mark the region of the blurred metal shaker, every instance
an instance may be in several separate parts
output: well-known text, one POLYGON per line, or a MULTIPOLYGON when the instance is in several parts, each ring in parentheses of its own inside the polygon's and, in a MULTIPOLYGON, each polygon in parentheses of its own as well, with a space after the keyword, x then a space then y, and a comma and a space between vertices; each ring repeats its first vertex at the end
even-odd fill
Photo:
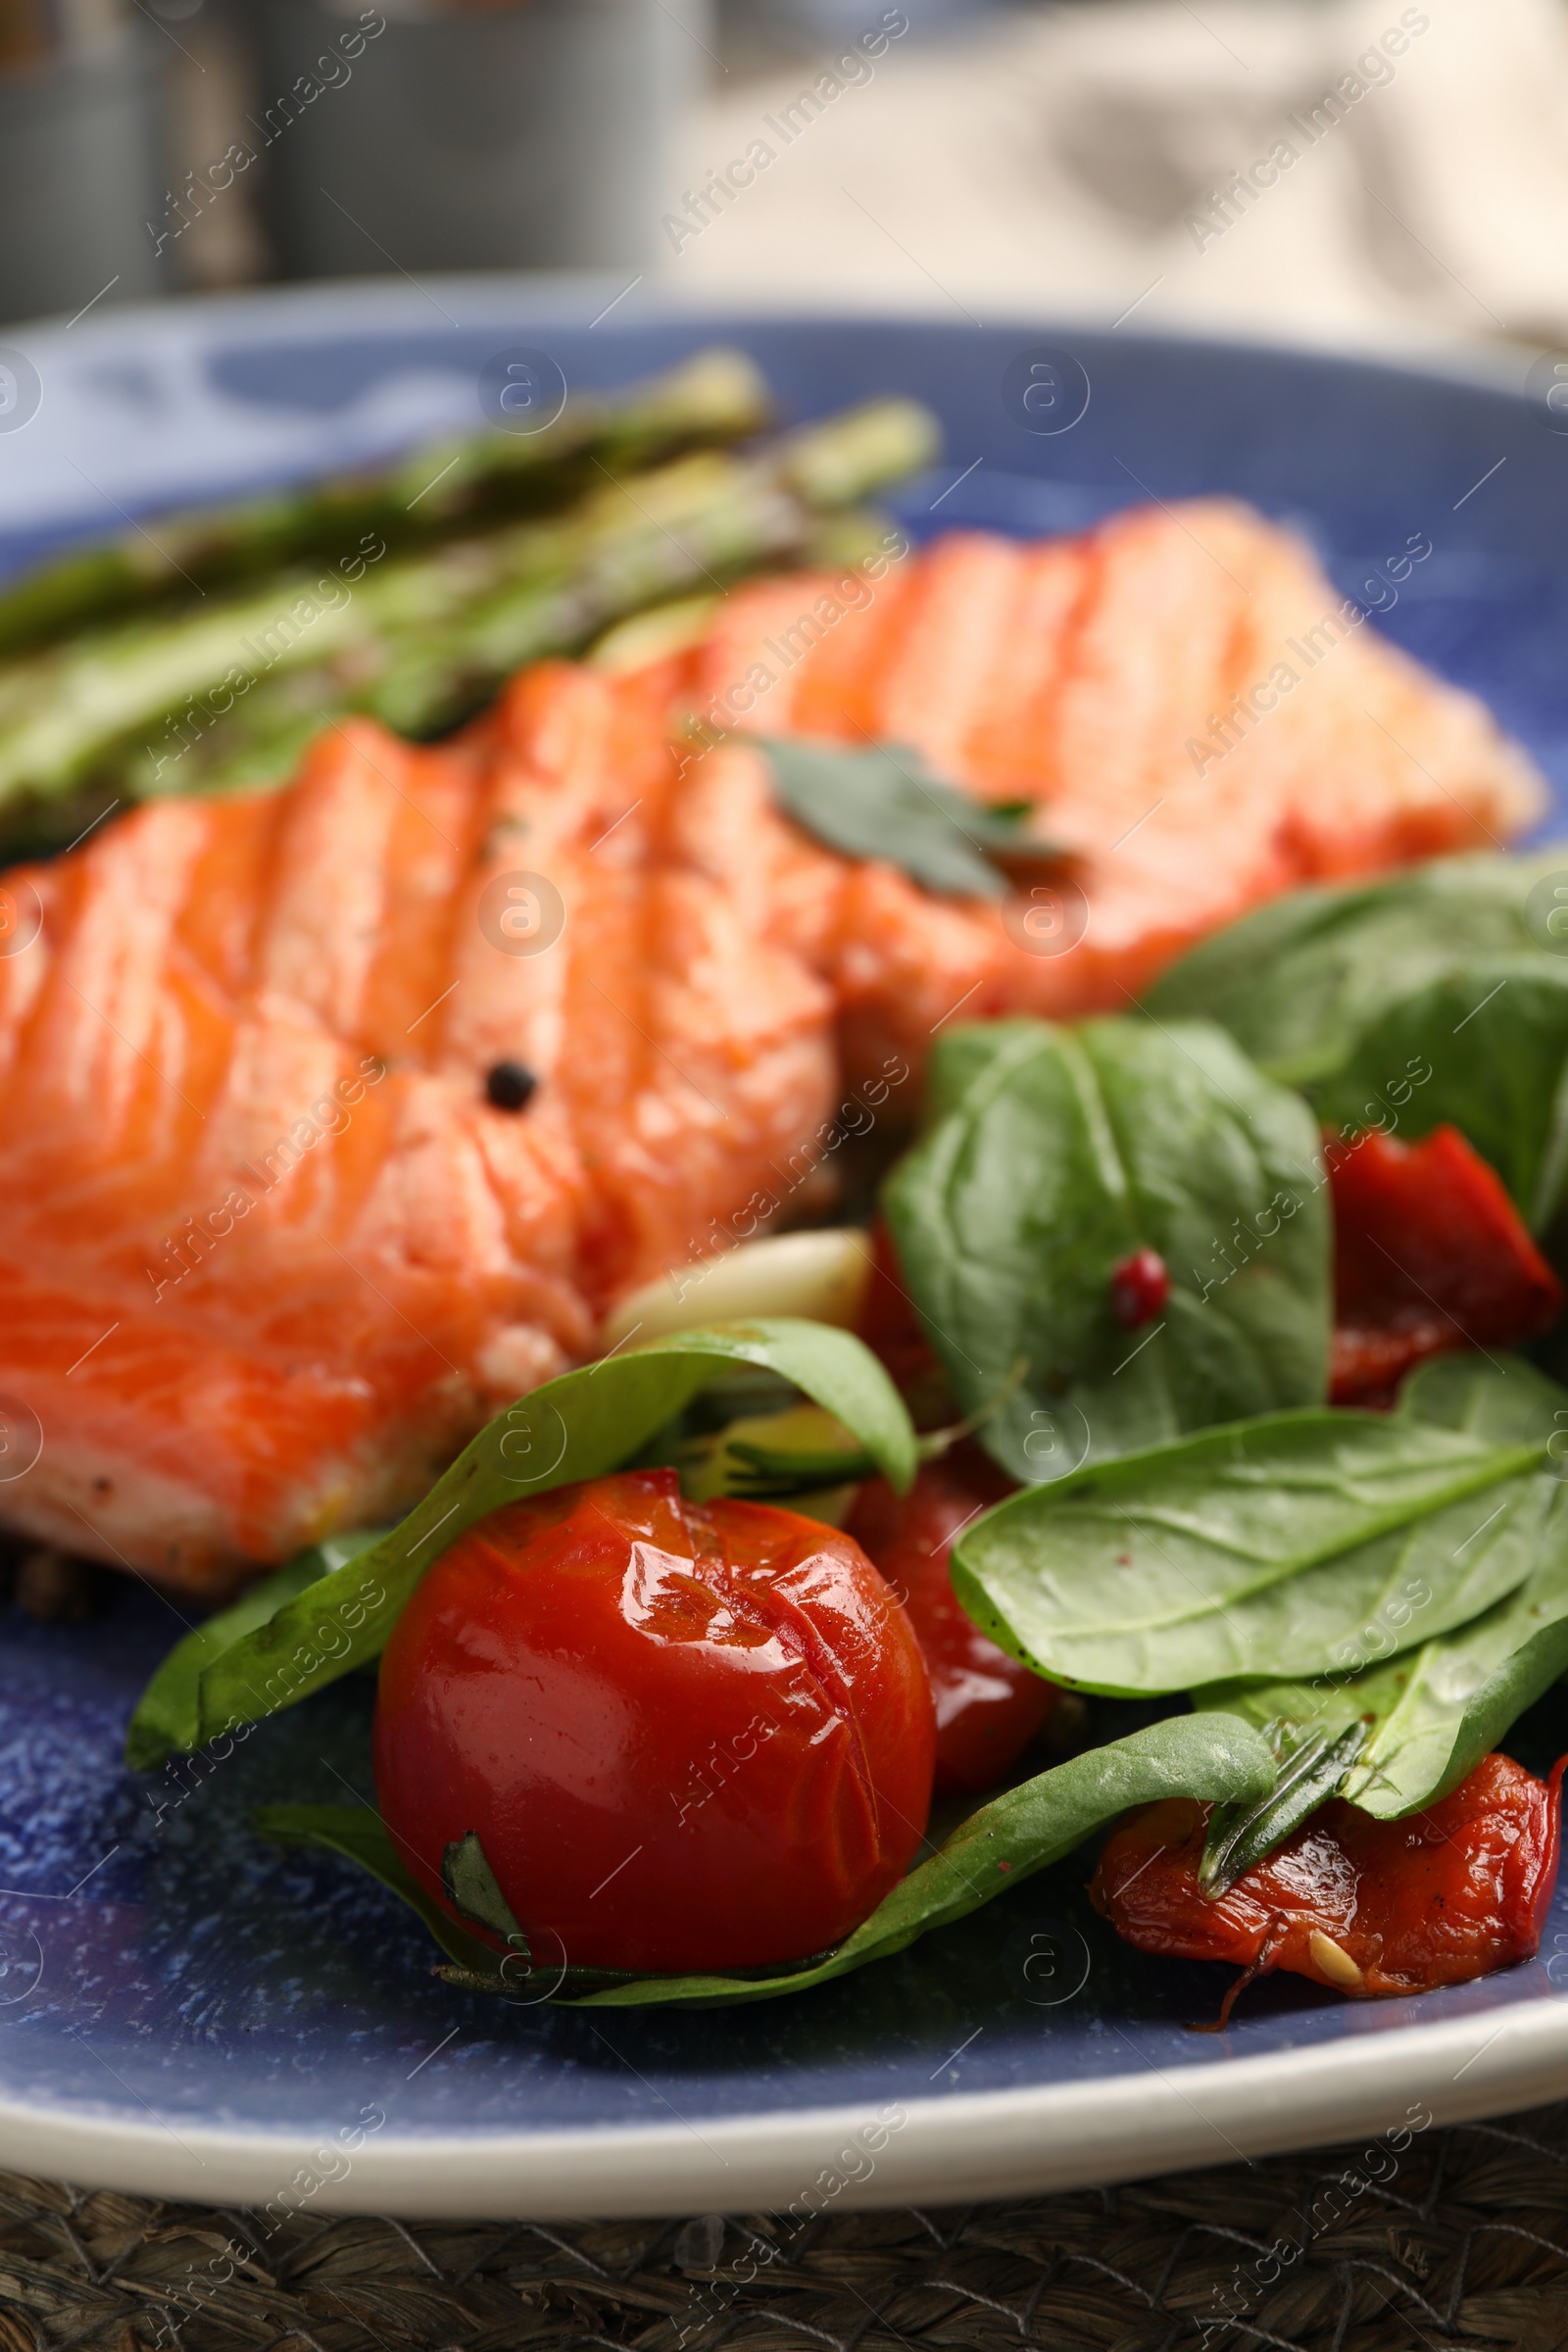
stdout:
POLYGON ((521 5, 418 7, 406 0, 256 0, 261 96, 248 127, 258 138, 264 217, 280 272, 288 277, 495 268, 635 268, 655 257, 674 122, 710 72, 710 0, 521 0, 521 5))
POLYGON ((112 0, 0 0, 0 322, 55 312, 75 313, 98 297, 121 299, 160 292, 165 276, 146 223, 161 208, 163 104, 161 35, 112 0))

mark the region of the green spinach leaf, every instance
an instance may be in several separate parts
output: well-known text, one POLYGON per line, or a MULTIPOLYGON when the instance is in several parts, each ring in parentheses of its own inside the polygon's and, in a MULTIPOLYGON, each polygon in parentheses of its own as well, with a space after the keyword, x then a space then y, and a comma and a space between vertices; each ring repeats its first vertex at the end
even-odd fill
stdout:
POLYGON ((1315 1730, 1331 1736, 1357 1722, 1367 1727, 1367 1740, 1342 1790, 1353 1803, 1381 1818, 1396 1818, 1424 1808, 1447 1793, 1503 1739, 1514 1721, 1568 1670, 1568 1507, 1561 1485, 1544 1479, 1551 1504, 1537 1537, 1536 1564, 1527 1580, 1491 1609, 1432 1641, 1353 1677, 1327 1675, 1297 1683, 1223 1683, 1194 1692, 1194 1705, 1239 1716, 1262 1729, 1281 1719, 1298 1733, 1315 1730))
POLYGON ((1238 1680, 1222 1682, 1195 1690, 1191 1694, 1195 1710, 1234 1714, 1264 1732, 1283 1724, 1297 1737, 1314 1731, 1331 1740, 1355 1724, 1364 1727, 1368 1738, 1395 1709, 1410 1682, 1420 1650, 1412 1648, 1355 1673, 1327 1672, 1305 1680, 1238 1680))
POLYGON ((199 1684, 206 1667, 248 1633, 265 1624, 309 1588, 348 1564, 378 1540, 377 1531, 352 1531, 311 1546, 250 1589, 231 1606, 217 1613, 187 1634, 158 1668, 139 1700, 127 1730, 124 1760, 133 1771, 155 1770, 173 1752, 202 1744, 199 1684))
POLYGON ((386 1823, 372 1806, 276 1806, 256 1809, 251 1820, 260 1833, 277 1844, 318 1847, 355 1863, 404 1900, 419 1916, 447 1957, 449 1965, 432 1971, 463 1988, 492 1991, 526 2005, 566 1993, 587 1991, 631 1981, 629 1972, 571 1967, 536 1968, 526 1941, 509 1914, 478 1841, 471 1834, 459 1843, 466 1849, 451 1897, 466 1915, 514 1944, 514 1951, 503 1955, 479 1936, 469 1934, 410 1871, 386 1823), (466 1902, 487 1879, 499 1913, 493 1920, 482 1916, 490 1907, 481 1891, 478 1914, 466 1902))
MULTIPOLYGON (((1270 1075, 1298 1085, 1328 1078, 1347 1058, 1361 1034, 1388 1006, 1468 960, 1538 953, 1543 963, 1556 963, 1529 895, 1547 874, 1568 868, 1568 850, 1560 847, 1523 857, 1480 856, 1442 858, 1377 883, 1303 890, 1272 902, 1203 942, 1175 964, 1146 997, 1147 1010, 1163 1021, 1203 1016, 1220 1022, 1270 1075)), ((1369 1080, 1375 1086, 1396 1073, 1394 1065, 1369 1080)))
POLYGON ((1409 1416, 1320 1410, 1260 1417, 1092 1467, 1004 1499, 962 1535, 953 1553, 954 1584, 969 1615, 1002 1645, 1054 1681, 1115 1694, 1160 1694, 1245 1676, 1283 1679, 1350 1670, 1477 1615, 1531 1574, 1545 1516, 1544 1483, 1528 1475, 1546 1458, 1546 1442, 1496 1444, 1409 1416))
POLYGON ((961 1408, 977 1413, 998 1396, 1021 1358, 1026 1375, 979 1431, 984 1444, 1015 1478, 1033 1482, 1208 1424, 1320 1399, 1324 1395, 1330 1316, 1327 1199, 1314 1123, 1300 1098, 1263 1078, 1217 1028, 1104 1018, 1072 1031, 1023 1019, 954 1032, 938 1044, 931 1085, 940 1116, 888 1179, 882 1198, 907 1287, 961 1408), (1147 1330, 1126 1331, 1113 1313, 1110 1276, 1115 1263, 1146 1246, 1157 1250, 1172 1277, 1168 1304, 1147 1330))
MULTIPOLYGON (((1281 1720, 1298 1734, 1315 1730, 1329 1737, 1357 1721, 1366 1727, 1369 1741, 1346 1789, 1362 1808, 1389 1817, 1421 1808, 1456 1785, 1568 1663, 1568 1511, 1557 1476, 1560 1456, 1568 1454, 1568 1393, 1524 1360, 1454 1353, 1426 1363, 1403 1384, 1396 1416, 1462 1432, 1488 1443, 1544 1446, 1549 1468, 1527 1481, 1532 1492, 1529 1574, 1491 1608, 1359 1672, 1324 1671, 1298 1682, 1226 1681, 1193 1691, 1194 1706, 1237 1714, 1261 1728, 1281 1720)), ((1386 1652, 1432 1629, 1407 1602, 1366 1646, 1386 1652)))
POLYGON ((1052 846, 1021 831, 1021 809, 994 809, 937 776, 913 748, 881 744, 859 749, 830 740, 761 738, 780 802, 797 822, 827 847, 852 858, 890 860, 934 894, 1000 899, 1007 886, 993 860, 998 858, 1048 859, 1052 846))
POLYGON ((1568 1670, 1568 1503, 1561 1484, 1546 1481, 1552 1505, 1538 1544, 1538 1563, 1527 1582, 1482 1616, 1423 1645, 1412 1657, 1408 1676, 1396 1703, 1378 1723, 1345 1792, 1361 1808, 1381 1818, 1396 1818, 1429 1805, 1457 1786, 1483 1757, 1497 1745, 1518 1716, 1568 1670))
MULTIPOLYGON (((737 2004, 797 1992, 901 1951, 924 1935, 967 1915, 1074 1849, 1101 1827, 1132 1806, 1178 1794, 1217 1803, 1255 1801, 1273 1787, 1276 1767, 1267 1741, 1243 1722, 1211 1713, 1168 1719, 1107 1745, 1091 1749, 989 1802, 959 1826, 935 1855, 916 1867, 841 1945, 819 1959, 770 1973, 628 1979, 589 1991, 579 2005, 737 2004)), ((466 1936, 410 1878, 378 1817, 365 1808, 273 1808, 256 1818, 266 1834, 285 1841, 319 1843, 362 1863, 413 1904, 457 1965, 453 1980, 517 1995, 524 1987, 515 1967, 503 1977, 496 1952, 466 1936)), ((572 1998, 575 1987, 569 1975, 554 1997, 572 1998)), ((556 1985, 560 1972, 540 1967, 543 1984, 556 1985)))
POLYGON ((1560 1482, 1568 1455, 1568 1392, 1522 1359, 1454 1354, 1425 1364, 1402 1386, 1399 1413, 1499 1442, 1536 1440, 1544 1444, 1548 1467, 1532 1482, 1544 1503, 1532 1573, 1513 1592, 1479 1617, 1424 1643, 1408 1661, 1396 1689, 1392 1674, 1375 1694, 1374 1735, 1347 1790, 1357 1805, 1387 1819, 1430 1805, 1454 1787, 1568 1667, 1568 1498, 1560 1482))
POLYGON ((1020 1050, 1021 1038, 1038 1038, 1041 1024, 1030 1020, 988 1020, 956 1025, 940 1037, 928 1062, 922 1105, 921 1134, 929 1134, 957 1109, 967 1093, 1000 1059, 1005 1066, 1020 1050))
POLYGON ((380 1814, 368 1804, 275 1806, 255 1809, 252 1823, 263 1836, 278 1844, 316 1846, 354 1862, 395 1892, 420 1917, 450 1960, 461 1967, 492 1975, 501 1956, 479 1936, 468 1934, 409 1871, 380 1814))
POLYGON ((1568 959, 1543 955, 1466 961, 1398 999, 1368 1023, 1315 1099, 1322 1117, 1346 1130, 1397 1123, 1401 1136, 1419 1138, 1445 1122, 1455 1126, 1499 1174, 1526 1222, 1538 1233, 1546 1229, 1562 1200, 1568 1161, 1568 959))
POLYGON ((476 1437, 401 1525, 242 1634, 200 1666, 195 1718, 172 1710, 159 1727, 169 1745, 199 1746, 234 1726, 275 1713, 380 1653, 408 1597, 428 1566, 473 1523, 505 1505, 622 1467, 715 1376, 736 1363, 759 1365, 781 1375, 845 1424, 901 1492, 915 1475, 915 1438, 908 1416, 887 1374, 863 1344, 844 1330, 781 1318, 672 1334, 559 1377, 517 1400, 476 1437))
POLYGON ((1458 1430, 1491 1444, 1522 1444, 1545 1447, 1551 1465, 1568 1458, 1568 1391, 1524 1358, 1510 1354, 1498 1358, 1476 1351, 1457 1351, 1433 1358, 1416 1368, 1400 1386, 1396 1414, 1436 1427, 1458 1430))

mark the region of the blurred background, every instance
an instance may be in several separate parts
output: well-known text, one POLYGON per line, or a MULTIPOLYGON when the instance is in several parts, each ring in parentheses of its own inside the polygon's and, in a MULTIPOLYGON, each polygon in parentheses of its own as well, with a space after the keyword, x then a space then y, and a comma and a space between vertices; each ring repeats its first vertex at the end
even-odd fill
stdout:
POLYGON ((598 269, 701 294, 877 305, 984 318, 1039 310, 1358 342, 1477 335, 1557 345, 1568 339, 1568 0, 1081 0, 1066 6, 950 0, 0 0, 0 322, 155 295, 301 278, 492 268, 598 269))

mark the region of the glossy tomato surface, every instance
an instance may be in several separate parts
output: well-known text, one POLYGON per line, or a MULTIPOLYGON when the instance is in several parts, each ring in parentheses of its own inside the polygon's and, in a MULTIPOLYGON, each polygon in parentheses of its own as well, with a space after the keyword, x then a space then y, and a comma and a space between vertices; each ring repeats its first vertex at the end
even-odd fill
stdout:
POLYGON ((624 1472, 499 1511, 468 1532, 427 1573, 399 1621, 380 1664, 374 1773, 381 1809, 411 1868, 438 1898, 443 1849, 473 1830, 539 1962, 661 1971, 722 1969, 802 1958, 837 1942, 897 1884, 917 1849, 929 1808, 935 1748, 932 1698, 919 1647, 902 1609, 857 1544, 836 1530, 768 1505, 683 1501, 673 1470, 624 1472))
POLYGON ((995 1786, 1045 1722, 1058 1694, 1057 1689, 1001 1650, 969 1618, 953 1589, 949 1562, 955 1539, 986 1508, 1013 1490, 1013 1482, 975 1447, 965 1445, 922 1468, 908 1496, 901 1498, 881 1478, 865 1482, 846 1525, 902 1599, 924 1653, 936 1707, 936 1788, 943 1792, 977 1793, 995 1786))

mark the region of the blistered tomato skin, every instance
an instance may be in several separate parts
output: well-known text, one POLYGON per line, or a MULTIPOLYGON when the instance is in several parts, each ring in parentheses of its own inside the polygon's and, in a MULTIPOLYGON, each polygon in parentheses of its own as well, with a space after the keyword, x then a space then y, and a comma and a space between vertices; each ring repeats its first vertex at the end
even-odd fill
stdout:
POLYGON ((1014 1484, 977 1449, 966 1445, 922 1468, 908 1496, 900 1498, 883 1479, 868 1481, 861 1489, 845 1530, 858 1542, 903 1602, 925 1655, 936 1708, 936 1787, 939 1792, 979 1793, 995 1786, 1045 1722, 1059 1692, 1000 1648, 968 1618, 953 1588, 949 1564, 955 1539, 978 1514, 1011 1491, 1014 1484))
POLYGON ((412 1870, 439 1900, 443 1849, 473 1830, 540 1966, 578 1965, 659 1972, 721 1970, 802 1958, 838 1942, 900 1880, 917 1848, 929 1809, 935 1736, 930 1690, 918 1644, 903 1613, 858 1545, 834 1529, 769 1506, 739 1501, 685 1503, 672 1470, 624 1473, 509 1507, 472 1528, 427 1573, 399 1621, 380 1664, 374 1770, 380 1807, 412 1870))
POLYGON ((1090 1890, 1093 1902, 1126 1939, 1148 1952, 1241 1963, 1250 1979, 1278 1968, 1362 1997, 1422 1991, 1474 1979, 1534 1955, 1557 1876, 1563 1762, 1544 1783, 1499 1752, 1484 1757, 1460 1786, 1422 1813, 1380 1821, 1340 1799, 1327 1802, 1274 1851, 1216 1899, 1197 1883, 1209 1808, 1189 1798, 1169 1799, 1133 1811, 1108 1838, 1090 1890))

